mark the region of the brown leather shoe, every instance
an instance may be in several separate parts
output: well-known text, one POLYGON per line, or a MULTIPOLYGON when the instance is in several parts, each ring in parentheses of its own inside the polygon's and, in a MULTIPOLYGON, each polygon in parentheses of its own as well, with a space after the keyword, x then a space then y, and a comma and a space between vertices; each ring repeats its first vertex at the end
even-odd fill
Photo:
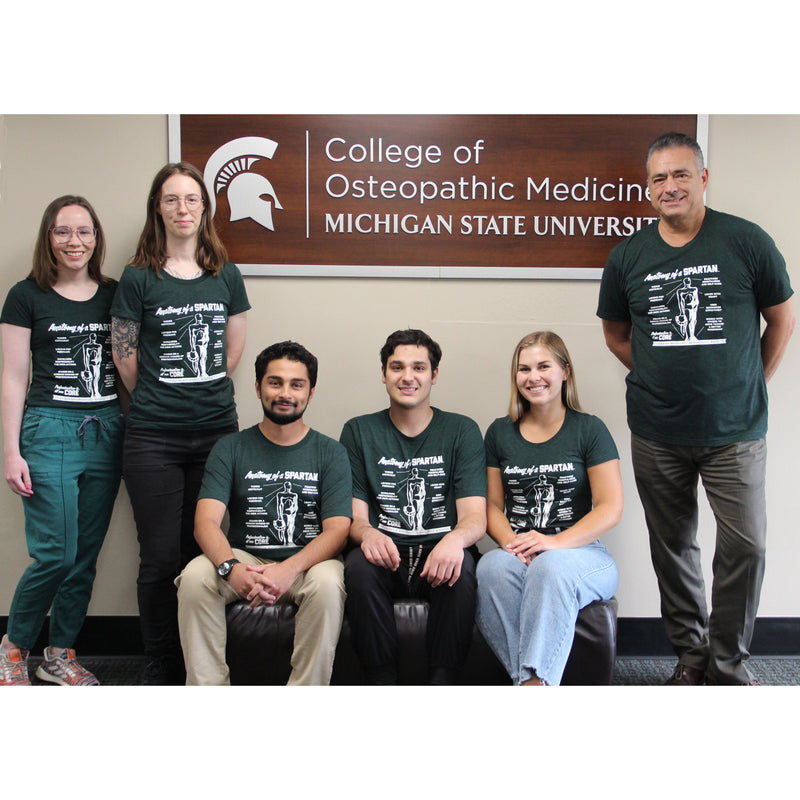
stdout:
POLYGON ((666 680, 664 685, 682 685, 686 686, 703 685, 705 677, 704 672, 698 669, 678 663, 674 670, 672 675, 666 680))

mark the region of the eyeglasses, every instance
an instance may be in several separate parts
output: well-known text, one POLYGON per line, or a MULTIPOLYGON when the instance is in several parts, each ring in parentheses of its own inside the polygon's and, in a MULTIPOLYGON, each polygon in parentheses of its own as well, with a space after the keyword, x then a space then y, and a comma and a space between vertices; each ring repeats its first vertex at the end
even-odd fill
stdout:
POLYGON ((182 198, 174 195, 168 195, 161 198, 161 203, 166 209, 171 210, 178 208, 180 200, 183 200, 185 206, 189 211, 193 211, 199 208, 204 204, 201 196, 197 195, 188 195, 182 198))
POLYGON ((96 233, 96 229, 88 227, 80 227, 76 229, 66 226, 58 226, 50 229, 54 239, 58 243, 64 243, 69 241, 72 237, 73 233, 76 234, 80 241, 87 244, 95 240, 96 233))

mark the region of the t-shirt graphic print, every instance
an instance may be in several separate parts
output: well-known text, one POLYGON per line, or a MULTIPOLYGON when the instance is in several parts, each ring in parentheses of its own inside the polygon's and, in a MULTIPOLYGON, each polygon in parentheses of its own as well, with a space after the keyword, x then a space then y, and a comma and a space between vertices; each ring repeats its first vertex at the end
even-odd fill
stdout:
POLYGON ((220 303, 194 303, 181 307, 159 306, 154 313, 160 321, 161 328, 159 381, 167 383, 202 383, 221 379, 226 376, 225 351, 224 341, 227 319, 225 307, 220 303))

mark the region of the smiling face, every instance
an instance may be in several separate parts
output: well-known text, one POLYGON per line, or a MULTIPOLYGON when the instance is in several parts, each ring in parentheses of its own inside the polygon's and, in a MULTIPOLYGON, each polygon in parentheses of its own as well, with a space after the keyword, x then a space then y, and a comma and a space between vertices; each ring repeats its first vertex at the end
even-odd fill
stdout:
POLYGON ((547 347, 538 344, 526 348, 520 351, 516 374, 517 391, 530 407, 543 407, 553 404, 564 406, 562 388, 569 375, 569 367, 564 368, 547 347))
POLYGON ((77 234, 78 229, 94 229, 94 221, 86 209, 78 205, 68 205, 60 209, 56 217, 50 233, 50 245, 56 264, 57 270, 60 276, 70 276, 83 271, 87 271, 89 262, 94 252, 96 244, 94 237, 81 239, 77 234), (61 242, 57 241, 53 230, 60 228, 70 228, 71 232, 68 239, 61 242))
POLYGON ((388 359, 381 379, 386 386, 391 405, 405 409, 411 409, 429 405, 429 399, 432 386, 436 383, 438 369, 432 370, 427 347, 415 345, 398 345, 388 359))
POLYGON ((181 173, 176 173, 165 180, 161 188, 159 201, 156 208, 162 218, 166 235, 183 239, 195 237, 199 232, 204 210, 202 201, 193 209, 187 207, 187 198, 202 198, 202 191, 196 180, 189 176, 181 173))
POLYGON ((280 358, 269 362, 261 382, 256 384, 256 392, 261 402, 265 417, 278 425, 285 425, 300 419, 303 415, 314 392, 314 388, 310 385, 308 371, 304 363, 285 358, 280 358))
POLYGON ((678 146, 655 151, 648 162, 648 183, 652 205, 666 224, 672 228, 692 226, 702 221, 705 211, 704 194, 708 181, 708 171, 699 167, 694 153, 690 147, 678 146))

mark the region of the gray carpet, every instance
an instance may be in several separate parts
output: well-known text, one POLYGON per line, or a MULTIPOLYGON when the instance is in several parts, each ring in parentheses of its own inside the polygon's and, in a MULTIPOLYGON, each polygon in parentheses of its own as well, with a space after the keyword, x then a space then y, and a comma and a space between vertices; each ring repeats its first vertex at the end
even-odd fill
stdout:
MULTIPOLYGON (((613 685, 646 686, 661 685, 671 673, 676 661, 674 657, 626 657, 617 657, 613 685)), ((95 674, 102 685, 138 685, 144 662, 144 657, 96 656, 81 658, 81 663, 95 674)), ((773 686, 800 685, 800 656, 753 656, 749 663, 751 670, 762 685, 773 686)), ((29 657, 29 672, 33 684, 46 685, 35 677, 35 671, 42 658, 29 657)))
MULTIPOLYGON (((617 657, 613 685, 660 685, 669 677, 677 662, 676 658, 672 656, 646 658, 617 657)), ((800 685, 800 656, 753 656, 748 663, 750 670, 762 685, 800 685)))

